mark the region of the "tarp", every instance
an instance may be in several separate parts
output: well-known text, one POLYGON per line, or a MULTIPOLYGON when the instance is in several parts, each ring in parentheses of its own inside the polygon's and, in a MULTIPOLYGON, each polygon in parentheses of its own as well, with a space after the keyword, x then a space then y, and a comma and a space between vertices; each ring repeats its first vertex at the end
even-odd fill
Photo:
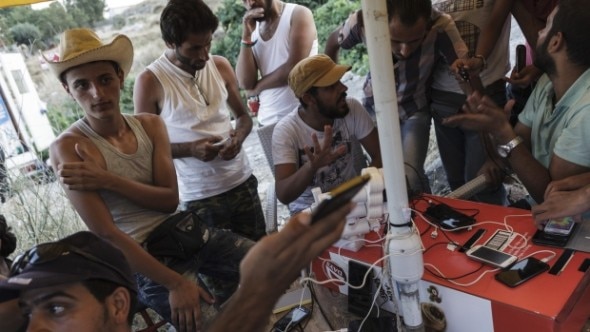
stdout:
POLYGON ((27 5, 36 3, 52 1, 53 0, 0 0, 0 8, 5 7, 18 6, 23 5, 27 5))

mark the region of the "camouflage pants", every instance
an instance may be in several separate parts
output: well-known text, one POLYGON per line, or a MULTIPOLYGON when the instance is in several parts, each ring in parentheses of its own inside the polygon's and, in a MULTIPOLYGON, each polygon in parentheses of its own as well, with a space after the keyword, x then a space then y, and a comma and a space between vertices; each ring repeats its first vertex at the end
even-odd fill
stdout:
POLYGON ((266 235, 266 225, 258 193, 258 182, 255 176, 251 175, 244 183, 224 193, 211 197, 199 200, 185 202, 181 202, 180 209, 184 211, 189 210, 195 211, 198 216, 210 227, 215 227, 221 229, 229 229, 238 234, 255 241, 266 235))
MULTIPOLYGON (((214 295, 216 301, 215 305, 219 306, 233 294, 239 283, 239 266, 242 259, 255 243, 228 230, 210 229, 208 231, 208 241, 191 259, 183 259, 167 257, 155 257, 163 264, 187 278, 198 282, 198 280, 204 281, 204 288, 214 295), (206 280, 214 281, 212 283, 206 280)), ((171 323, 171 311, 169 301, 169 292, 165 287, 153 281, 142 274, 136 273, 136 279, 138 286, 139 299, 144 304, 155 311, 167 321, 171 323)), ((210 312, 208 304, 201 300, 201 308, 203 312, 210 312)))

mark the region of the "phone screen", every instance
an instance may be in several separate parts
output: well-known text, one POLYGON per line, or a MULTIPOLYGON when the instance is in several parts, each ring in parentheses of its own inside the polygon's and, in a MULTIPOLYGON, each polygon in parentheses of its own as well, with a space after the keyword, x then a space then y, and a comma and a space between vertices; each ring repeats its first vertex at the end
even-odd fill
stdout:
POLYGON ((370 179, 370 175, 366 174, 364 175, 358 176, 342 184, 330 191, 332 197, 323 201, 313 210, 311 224, 325 217, 349 202, 364 186, 370 179))
POLYGON ((544 231, 549 234, 565 235, 569 235, 572 230, 574 226, 575 222, 571 217, 565 217, 563 218, 550 220, 545 226, 544 231))
POLYGON ((508 266, 516 260, 516 256, 511 255, 498 250, 495 250, 484 246, 478 245, 467 251, 467 255, 471 258, 494 266, 503 268, 508 266))
POLYGON ((282 332, 286 332, 291 330, 311 313, 308 308, 302 307, 296 307, 291 309, 288 313, 275 323, 274 328, 275 326, 275 331, 282 332))
POLYGON ((508 269, 500 272, 494 277, 499 281, 510 287, 514 287, 521 284, 526 281, 543 272, 549 270, 549 265, 533 257, 529 257, 518 262, 513 265, 508 269))

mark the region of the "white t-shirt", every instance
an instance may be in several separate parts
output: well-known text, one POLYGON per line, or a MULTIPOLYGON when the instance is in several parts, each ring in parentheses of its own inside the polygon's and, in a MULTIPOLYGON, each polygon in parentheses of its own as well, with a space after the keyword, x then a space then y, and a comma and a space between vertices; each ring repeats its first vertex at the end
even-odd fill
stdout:
MULTIPOLYGON (((351 141, 363 139, 371 133, 374 128, 373 121, 361 104, 353 98, 346 98, 350 111, 344 118, 334 120, 333 127, 333 148, 345 143, 348 147, 348 153, 327 166, 317 171, 312 181, 303 194, 289 204, 290 213, 296 213, 311 206, 314 201, 311 189, 315 187, 320 187, 324 193, 358 174, 354 167, 355 157, 351 151, 351 141)), ((298 169, 309 160, 303 151, 306 146, 313 147, 312 133, 316 133, 321 145, 324 138, 324 132, 315 130, 306 124, 296 110, 291 112, 276 125, 273 133, 272 152, 274 165, 289 164, 296 164, 298 169)))

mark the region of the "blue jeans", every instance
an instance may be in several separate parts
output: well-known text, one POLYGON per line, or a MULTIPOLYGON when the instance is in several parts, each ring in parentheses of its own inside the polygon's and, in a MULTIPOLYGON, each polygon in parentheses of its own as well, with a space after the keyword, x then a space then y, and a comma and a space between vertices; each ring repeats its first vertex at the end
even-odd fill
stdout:
POLYGON ((215 227, 221 229, 229 229, 238 234, 255 241, 266 235, 266 225, 258 193, 258 182, 255 176, 251 175, 246 181, 234 188, 218 195, 199 200, 185 202, 181 202, 180 207, 181 211, 192 210, 210 227, 215 227))
MULTIPOLYGON (((201 275, 221 282, 215 286, 223 285, 223 290, 205 286, 215 296, 216 305, 220 305, 232 295, 239 283, 239 266, 242 259, 255 243, 228 230, 221 230, 209 227, 209 237, 207 243, 190 259, 186 260, 168 257, 155 257, 162 263, 171 269, 186 277, 197 281, 201 275)), ((136 277, 139 300, 144 304, 155 311, 167 321, 171 322, 171 311, 169 301, 169 291, 163 286, 137 272, 136 277)), ((201 306, 210 306, 205 301, 201 301, 201 306)))
POLYGON ((428 178, 425 173, 424 165, 428 150, 431 121, 431 117, 430 112, 426 109, 422 109, 415 113, 407 119, 400 122, 400 127, 405 168, 405 172, 409 187, 408 191, 430 193, 431 191, 428 178))
MULTIPOLYGON (((465 102, 466 96, 462 94, 433 90, 431 107, 433 111, 436 136, 441 159, 451 190, 455 190, 470 180, 476 177, 487 158, 486 152, 478 132, 445 126, 441 124, 443 118, 457 113, 465 102)), ((506 193, 503 184, 496 188, 487 188, 470 199, 498 205, 506 205, 506 193)), ((486 92, 500 108, 507 102, 504 81, 491 84, 486 88, 486 92)))

